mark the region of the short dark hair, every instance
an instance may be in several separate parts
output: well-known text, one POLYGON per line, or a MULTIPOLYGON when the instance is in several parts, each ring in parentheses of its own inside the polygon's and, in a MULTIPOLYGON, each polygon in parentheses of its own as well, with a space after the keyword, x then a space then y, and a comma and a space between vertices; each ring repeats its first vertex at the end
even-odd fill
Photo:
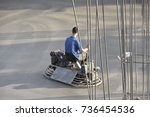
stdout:
POLYGON ((78 27, 73 27, 72 32, 73 34, 78 33, 78 27))

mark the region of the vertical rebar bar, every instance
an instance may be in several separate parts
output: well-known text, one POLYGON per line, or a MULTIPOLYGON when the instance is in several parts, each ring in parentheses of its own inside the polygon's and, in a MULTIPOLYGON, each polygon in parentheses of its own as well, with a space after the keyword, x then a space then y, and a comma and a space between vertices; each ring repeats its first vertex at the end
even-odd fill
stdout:
POLYGON ((104 4, 104 0, 102 0, 102 10, 103 24, 103 33, 104 41, 104 45, 105 59, 106 71, 107 85, 108 89, 107 87, 108 91, 108 98, 110 101, 110 90, 109 81, 109 77, 108 64, 108 60, 107 49, 106 36, 106 31, 105 18, 105 13, 104 4))
POLYGON ((130 13, 129 18, 130 16, 129 23, 129 50, 130 54, 131 54, 129 58, 130 66, 130 99, 133 100, 133 62, 132 58, 133 54, 133 0, 132 1, 130 0, 130 4, 129 13, 130 13))
POLYGON ((125 50, 126 52, 125 47, 125 31, 124 27, 125 29, 124 22, 125 22, 124 19, 124 7, 123 9, 124 5, 124 0, 121 0, 120 8, 121 20, 121 33, 122 47, 122 56, 121 60, 122 58, 124 59, 120 61, 122 61, 123 73, 122 81, 123 87, 123 99, 127 99, 126 86, 126 72, 125 57, 125 50))
POLYGON ((144 96, 145 92, 144 94, 145 90, 145 67, 144 69, 145 65, 145 59, 144 61, 145 57, 145 25, 144 27, 145 21, 145 7, 144 9, 145 5, 145 0, 142 0, 142 55, 143 53, 142 60, 142 77, 143 75, 142 80, 142 97, 144 100, 144 96))

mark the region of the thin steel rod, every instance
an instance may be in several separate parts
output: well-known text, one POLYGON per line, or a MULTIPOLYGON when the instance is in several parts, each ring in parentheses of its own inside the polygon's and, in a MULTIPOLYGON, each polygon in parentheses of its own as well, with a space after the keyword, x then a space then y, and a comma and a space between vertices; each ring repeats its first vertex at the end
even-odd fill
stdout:
POLYGON ((129 11, 130 15, 129 18, 130 16, 129 23, 129 34, 130 32, 129 37, 129 51, 131 54, 130 59, 129 57, 130 65, 130 99, 133 100, 133 62, 132 58, 133 48, 133 1, 130 0, 130 6, 129 11))
POLYGON ((147 63, 149 60, 149 0, 146 1, 146 71, 147 85, 147 99, 149 99, 149 64, 147 64, 147 63))
POLYGON ((146 72, 144 72, 145 70, 144 66, 145 67, 144 63, 145 64, 144 60, 145 58, 145 30, 144 26, 145 20, 145 7, 144 9, 145 4, 145 0, 142 0, 142 54, 143 52, 142 60, 143 64, 142 62, 142 77, 143 75, 142 80, 142 95, 144 96, 142 96, 144 100, 145 95, 144 97, 145 88, 144 84, 145 86, 145 77, 144 73, 146 72))
MULTIPOLYGON (((134 16, 133 14, 134 20, 134 41, 135 39, 134 43, 135 42, 134 48, 134 52, 136 55, 137 51, 137 41, 136 28, 136 8, 137 0, 135 0, 134 3, 134 16)), ((134 66, 135 70, 135 95, 137 98, 138 89, 138 85, 137 78, 138 80, 137 70, 137 66, 135 62, 134 66)), ((133 62, 136 61, 137 61, 137 57, 135 55, 135 58, 133 62)), ((133 55, 133 54, 132 53, 132 55, 133 55)))
MULTIPOLYGON (((74 0, 72 0, 73 12, 74 12, 75 22, 76 26, 79 28, 77 15, 76 14, 76 9, 74 0)), ((78 32, 78 37, 81 44, 80 32, 78 32)))
MULTIPOLYGON (((128 25, 127 12, 128 14, 127 9, 127 0, 125 0, 124 3, 124 18, 125 24, 124 22, 125 28, 125 46, 127 53, 129 50, 129 40, 128 35, 129 37, 128 32, 128 25)), ((127 85, 126 83, 127 87, 127 91, 130 92, 129 89, 130 91, 130 87, 129 83, 130 85, 130 80, 129 67, 129 63, 127 63, 126 66, 126 74, 127 80, 126 78, 127 82, 126 80, 127 85)), ((130 17, 129 16, 129 18, 130 18, 130 17)))
POLYGON ((98 23, 97 21, 98 25, 97 24, 98 28, 97 26, 98 30, 98 42, 99 46, 97 47, 99 47, 99 51, 100 63, 101 72, 102 82, 103 91, 103 95, 104 101, 106 99, 105 86, 104 73, 103 66, 103 62, 102 51, 103 53, 102 48, 101 36, 100 31, 100 27, 99 18, 100 20, 99 16, 99 12, 97 12, 98 23))
POLYGON ((110 83, 109 79, 109 75, 108 64, 108 60, 107 49, 106 36, 106 31, 105 18, 105 11, 104 4, 104 0, 102 0, 102 10, 103 24, 103 29, 104 43, 104 48, 105 58, 106 70, 106 74, 107 78, 106 76, 107 82, 108 94, 108 98, 110 101, 110 88, 109 83, 110 85, 109 81, 110 83))
MULTIPOLYGON (((121 59, 122 57, 122 51, 121 42, 122 44, 121 39, 121 34, 120 29, 121 31, 120 25, 122 24, 120 24, 119 11, 119 5, 118 0, 116 0, 116 6, 117 16, 117 20, 118 24, 117 22, 118 29, 118 33, 119 43, 119 51, 121 59)), ((124 78, 123 73, 123 69, 122 58, 120 62, 121 67, 121 71, 122 75, 121 73, 122 77, 122 86, 123 84, 123 76, 124 78)))
MULTIPOLYGON (((86 3, 86 12, 87 12, 87 40, 88 40, 88 48, 90 50, 90 45, 89 44, 90 44, 90 36, 89 36, 89 0, 87 0, 87 3, 86 3)), ((89 84, 87 85, 88 86, 88 94, 89 94, 89 98, 90 100, 93 98, 91 97, 91 83, 90 82, 88 82, 88 77, 87 77, 87 83, 89 84)), ((90 58, 88 58, 88 64, 90 60, 90 58)), ((90 51, 89 51, 90 52, 90 51)), ((89 54, 90 55, 90 54, 89 54)))
MULTIPOLYGON (((148 56, 150 55, 150 47, 149 46, 150 42, 150 38, 149 34, 150 30, 149 27, 150 29, 150 1, 148 0, 148 5, 147 3, 148 7, 148 56)), ((148 64, 148 99, 150 99, 150 81, 149 77, 150 75, 149 74, 150 70, 150 66, 148 64)), ((148 62, 150 59, 148 58, 148 62)))
MULTIPOLYGON (((99 21, 98 17, 99 11, 98 7, 99 9, 99 4, 98 0, 95 0, 96 8, 96 24, 95 28, 96 26, 95 31, 95 66, 97 66, 97 46, 98 32, 98 26, 99 22, 98 24, 99 21)), ((95 88, 95 100, 96 98, 96 93, 97 95, 96 90, 96 85, 95 88)), ((96 78, 96 71, 95 73, 95 80, 96 78)))
MULTIPOLYGON (((125 22, 124 19, 124 7, 123 9, 124 5, 124 0, 122 0, 120 6, 121 21, 121 33, 122 47, 122 54, 124 59, 125 57, 125 34, 124 36, 125 32, 125 30, 124 27, 125 29, 124 22, 125 22)), ((123 86, 123 99, 127 99, 126 86, 126 67, 124 62, 122 62, 123 72, 123 76, 122 80, 123 86)))
MULTIPOLYGON (((92 73, 92 60, 93 60, 92 53, 92 47, 93 49, 92 44, 92 17, 91 4, 91 2, 93 1, 89 0, 89 35, 90 39, 89 42, 90 40, 89 46, 90 44, 90 62, 91 60, 90 65, 91 63, 90 68, 91 66, 90 70, 91 70, 90 72, 92 73)), ((93 101, 93 85, 91 85, 91 98, 93 101)), ((91 76, 93 78, 92 74, 91 76)))

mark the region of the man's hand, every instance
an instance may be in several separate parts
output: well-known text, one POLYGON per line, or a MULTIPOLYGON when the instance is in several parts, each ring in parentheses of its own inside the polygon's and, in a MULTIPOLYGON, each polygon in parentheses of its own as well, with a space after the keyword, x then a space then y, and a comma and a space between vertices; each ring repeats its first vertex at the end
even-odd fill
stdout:
POLYGON ((84 48, 83 51, 84 52, 88 53, 86 52, 88 52, 88 48, 84 48))

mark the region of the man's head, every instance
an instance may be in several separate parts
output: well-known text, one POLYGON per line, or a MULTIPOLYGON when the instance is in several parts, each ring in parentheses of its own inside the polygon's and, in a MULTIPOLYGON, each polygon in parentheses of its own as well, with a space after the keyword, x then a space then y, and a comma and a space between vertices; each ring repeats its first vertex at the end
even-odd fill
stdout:
POLYGON ((77 27, 73 27, 72 30, 72 34, 77 36, 78 32, 78 28, 77 27))

